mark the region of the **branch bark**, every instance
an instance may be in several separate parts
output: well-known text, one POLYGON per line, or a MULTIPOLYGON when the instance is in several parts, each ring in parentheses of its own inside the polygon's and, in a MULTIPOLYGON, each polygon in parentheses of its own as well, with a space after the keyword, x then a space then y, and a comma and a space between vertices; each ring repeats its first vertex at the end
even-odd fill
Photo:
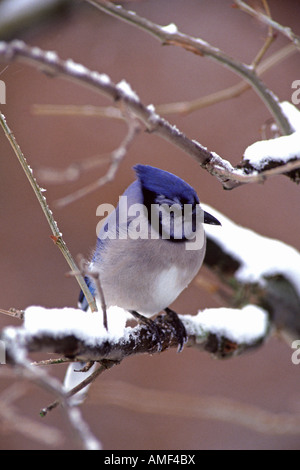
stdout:
MULTIPOLYGON (((153 106, 145 106, 136 94, 130 89, 124 91, 124 87, 113 83, 107 75, 92 71, 80 64, 76 64, 71 60, 61 60, 53 51, 44 51, 36 47, 31 47, 19 40, 8 43, 0 41, 0 59, 10 62, 17 60, 28 64, 40 69, 49 75, 66 79, 91 89, 118 103, 122 102, 129 111, 145 125, 148 132, 154 133, 179 148, 199 163, 201 167, 217 178, 222 184, 225 189, 232 189, 246 183, 261 181, 268 175, 263 171, 246 171, 239 164, 235 169, 229 162, 213 152, 209 151, 197 141, 189 139, 186 135, 157 114, 153 106)), ((300 168, 300 160, 293 164, 300 168)), ((281 173, 285 173, 286 169, 283 164, 281 173)))
MULTIPOLYGON (((153 337, 153 329, 146 324, 142 324, 135 327, 124 327, 119 334, 107 332, 99 319, 95 317, 96 313, 89 314, 80 310, 74 309, 45 309, 41 307, 29 307, 25 313, 25 323, 23 327, 15 328, 10 327, 3 330, 0 336, 5 345, 6 363, 14 365, 21 356, 26 357, 30 353, 40 352, 57 353, 76 362, 93 362, 112 361, 118 363, 129 356, 146 353, 151 355, 158 352, 158 338, 153 337), (57 325, 56 319, 58 314, 61 322, 61 326, 57 325), (93 327, 94 338, 90 333, 93 327), (71 327, 63 326, 69 324, 71 327)), ((268 324, 267 313, 255 306, 249 306, 244 309, 208 309, 195 316, 187 315, 179 316, 185 327, 188 337, 187 347, 192 347, 202 351, 207 351, 219 358, 227 358, 237 355, 261 345, 267 336, 269 328, 268 324), (240 325, 240 332, 232 331, 232 315, 242 318, 244 323, 240 325), (248 331, 248 319, 257 314, 258 322, 254 331, 248 331), (220 313, 220 318, 216 322, 214 315, 220 313), (212 319, 211 323, 206 321, 211 313, 212 319)), ((158 315, 154 320, 160 334, 160 342, 163 350, 179 346, 175 330, 167 320, 165 315, 158 315)), ((116 313, 109 309, 108 314, 109 318, 115 318, 116 313)), ((123 320, 117 319, 119 323, 123 320)))
POLYGON ((256 73, 254 67, 243 63, 229 56, 219 49, 200 38, 195 38, 180 32, 177 30, 171 31, 167 28, 154 23, 147 19, 141 17, 134 12, 128 11, 119 5, 115 5, 104 0, 85 0, 96 8, 105 12, 139 28, 155 37, 157 39, 161 41, 163 45, 173 45, 181 47, 188 51, 200 56, 206 56, 228 68, 248 82, 260 97, 276 121, 283 135, 289 135, 294 131, 280 108, 278 99, 266 86, 256 73))
POLYGON ((251 16, 257 19, 263 23, 276 30, 285 36, 300 50, 300 37, 295 34, 290 27, 283 26, 271 18, 260 11, 255 9, 251 7, 245 2, 241 0, 235 0, 237 7, 241 10, 247 13, 251 16))

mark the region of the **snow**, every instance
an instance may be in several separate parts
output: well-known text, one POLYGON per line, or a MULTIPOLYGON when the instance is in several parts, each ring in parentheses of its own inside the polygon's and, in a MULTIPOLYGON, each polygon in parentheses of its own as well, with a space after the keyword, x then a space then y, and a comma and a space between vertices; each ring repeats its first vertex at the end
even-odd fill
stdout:
POLYGON ((66 66, 69 72, 77 75, 80 74, 78 75, 86 74, 88 71, 88 69, 84 66, 81 64, 75 62, 71 59, 68 59, 66 62, 66 66))
POLYGON ((218 166, 220 169, 224 169, 224 168, 229 172, 233 172, 233 170, 235 170, 229 161, 222 158, 215 152, 211 152, 212 158, 211 163, 217 170, 218 166))
MULTIPOLYGON (((40 58, 42 56, 43 52, 39 47, 35 46, 31 48, 31 54, 33 57, 40 58)), ((13 41, 13 43, 14 47, 21 48, 23 48, 25 45, 25 43, 22 43, 21 45, 21 41, 15 40, 17 41, 13 41)))
POLYGON ((235 274, 236 279, 244 283, 252 283, 256 282, 264 286, 266 277, 280 274, 284 276, 294 287, 300 297, 300 253, 294 248, 278 240, 262 236, 251 230, 238 225, 213 208, 205 204, 201 204, 202 208, 216 217, 222 224, 222 228, 211 225, 205 225, 205 231, 223 250, 239 262, 240 266, 235 274))
POLYGON ((96 71, 92 71, 91 73, 91 77, 96 80, 100 81, 103 85, 108 85, 112 82, 111 81, 110 77, 106 74, 102 73, 101 75, 100 73, 96 71))
MULTIPOLYGON (((96 71, 91 71, 81 64, 79 63, 74 62, 72 59, 68 59, 65 64, 67 69, 71 74, 76 75, 86 75, 91 77, 92 79, 97 81, 103 86, 109 85, 111 82, 110 78, 107 74, 103 73, 102 74, 96 71)), ((50 51, 45 54, 47 54, 51 53, 51 51, 50 51)))
POLYGON ((243 159, 248 161, 256 170, 262 169, 270 161, 278 160, 278 161, 286 163, 294 158, 300 159, 300 130, 288 136, 282 136, 274 139, 259 141, 254 143, 245 150, 243 159))
POLYGON ((192 320, 194 331, 189 328, 185 321, 185 324, 188 329, 189 334, 198 334, 202 338, 204 332, 216 334, 219 337, 223 336, 234 342, 251 344, 265 337, 268 329, 268 313, 261 308, 255 305, 247 305, 241 309, 227 308, 209 308, 198 312, 197 316, 185 315, 184 320, 192 320))
POLYGON ((58 56, 56 52, 54 51, 47 51, 45 54, 47 60, 51 62, 57 62, 58 60, 58 56))
POLYGON ((294 131, 300 131, 300 112, 297 107, 292 104, 289 102, 285 101, 280 103, 280 106, 283 112, 288 120, 290 124, 294 129, 294 131))
POLYGON ((1 340, 4 341, 6 351, 9 350, 10 355, 12 355, 16 363, 23 363, 26 359, 26 351, 23 345, 22 339, 17 328, 11 326, 3 329, 1 333, 1 340))
POLYGON ((147 107, 148 110, 152 113, 156 113, 156 110, 154 105, 153 104, 149 104, 147 107))
POLYGON ((296 158, 300 159, 300 111, 295 106, 288 102, 282 102, 280 105, 282 110, 289 121, 295 132, 287 136, 282 136, 272 139, 259 141, 254 143, 247 148, 244 153, 243 160, 247 160, 255 169, 259 170, 263 169, 268 162, 277 160, 284 163, 296 158))
POLYGON ((137 101, 139 101, 139 97, 138 96, 132 89, 129 83, 127 82, 123 79, 116 85, 117 89, 121 91, 124 95, 132 100, 137 101))
POLYGON ((178 28, 177 28, 176 24, 172 23, 169 24, 165 26, 162 26, 161 28, 165 33, 174 34, 178 32, 178 28))
POLYGON ((69 334, 73 334, 87 343, 94 346, 105 339, 112 341, 117 341, 125 335, 126 331, 125 325, 128 313, 118 307, 110 307, 107 312, 108 320, 108 333, 103 324, 103 320, 102 311, 94 312, 85 312, 79 309, 71 308, 55 308, 49 309, 39 306, 30 306, 25 311, 24 328, 28 334, 37 335, 48 334, 55 337, 64 336, 69 334))

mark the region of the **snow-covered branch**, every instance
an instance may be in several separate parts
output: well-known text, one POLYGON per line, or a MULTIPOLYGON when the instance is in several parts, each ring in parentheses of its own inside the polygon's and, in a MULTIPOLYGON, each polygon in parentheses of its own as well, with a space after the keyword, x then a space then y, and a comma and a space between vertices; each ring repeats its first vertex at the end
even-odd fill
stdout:
MULTIPOLYGON (((108 308, 108 331, 104 328, 101 310, 97 312, 84 312, 78 309, 69 308, 59 309, 47 309, 33 305, 25 310, 25 318, 23 326, 15 328, 9 327, 2 331, 0 338, 5 345, 7 363, 15 364, 17 358, 27 357, 28 353, 39 352, 57 353, 76 361, 84 362, 95 361, 113 361, 118 363, 128 356, 144 353, 152 354, 158 352, 157 338, 153 337, 153 330, 149 329, 148 325, 126 326, 128 315, 125 311, 117 307, 108 308)), ((180 318, 185 326, 188 337, 187 346, 208 351, 219 358, 230 357, 261 344, 266 337, 269 327, 268 313, 256 305, 248 305, 242 309, 220 308, 201 311, 196 315, 181 315, 180 318)), ((162 350, 178 346, 176 335, 169 323, 166 322, 163 315, 159 315, 154 321, 159 329, 162 350)))
MULTIPOLYGON (((152 105, 145 106, 138 96, 124 80, 118 84, 114 84, 107 75, 92 71, 80 64, 75 63, 70 59, 63 61, 54 51, 44 51, 39 48, 27 46, 24 42, 16 40, 9 43, 0 42, 0 59, 10 62, 15 60, 25 62, 45 72, 50 76, 60 77, 75 82, 107 97, 117 103, 123 103, 133 116, 143 123, 148 131, 156 134, 182 150, 197 161, 201 167, 217 178, 222 184, 225 189, 232 189, 242 184, 261 181, 274 172, 274 168, 261 171, 249 167, 246 160, 236 167, 232 166, 230 162, 222 158, 214 152, 209 151, 197 141, 189 138, 174 126, 158 115, 152 105)), ((290 175, 298 175, 297 170, 300 166, 299 154, 294 152, 290 162, 285 151, 280 161, 277 157, 275 166, 281 167, 276 169, 276 174, 287 172, 290 175), (291 173, 290 164, 293 170, 291 173)), ((286 137, 287 151, 290 156, 289 146, 295 147, 295 133, 286 137)), ((289 119, 290 115, 285 114, 282 106, 278 105, 289 123, 289 127, 293 132, 295 128, 289 119)), ((272 158, 268 158, 271 166, 272 158)), ((265 160, 265 154, 261 158, 265 160)))
POLYGON ((258 304, 268 311, 271 319, 272 325, 281 332, 288 342, 299 337, 300 333, 300 253, 294 248, 278 240, 262 236, 249 229, 239 226, 222 214, 206 205, 203 205, 205 210, 212 210, 222 225, 222 234, 218 233, 212 226, 206 227, 206 232, 208 241, 205 262, 207 266, 214 270, 223 282, 228 284, 233 290, 233 301, 235 305, 239 305, 238 297, 243 303, 252 302, 258 304))
MULTIPOLYGON (((205 263, 219 275, 222 281, 229 284, 233 289, 231 304, 238 308, 223 308, 200 310, 197 315, 180 315, 188 336, 187 346, 208 351, 218 357, 229 357, 259 345, 266 339, 272 327, 279 328, 291 338, 298 338, 300 333, 300 252, 280 241, 261 236, 253 231, 237 225, 222 214, 204 204, 204 209, 215 214, 222 224, 222 235, 212 225, 206 228, 208 242, 205 263), (234 296, 235 292, 240 292, 244 289, 240 304, 234 296)), ((118 307, 109 307, 108 312, 108 331, 104 328, 101 308, 96 312, 84 312, 78 309, 45 309, 41 307, 30 307, 25 311, 23 327, 3 329, 0 339, 6 343, 7 362, 14 362, 15 351, 19 349, 26 357, 28 353, 40 351, 54 352, 76 361, 98 361, 107 360, 119 362, 128 356, 144 353, 152 354, 158 351, 157 338, 153 337, 153 330, 146 325, 127 326, 128 313, 118 307)), ((176 333, 162 314, 154 320, 161 334, 162 350, 178 346, 176 333)))

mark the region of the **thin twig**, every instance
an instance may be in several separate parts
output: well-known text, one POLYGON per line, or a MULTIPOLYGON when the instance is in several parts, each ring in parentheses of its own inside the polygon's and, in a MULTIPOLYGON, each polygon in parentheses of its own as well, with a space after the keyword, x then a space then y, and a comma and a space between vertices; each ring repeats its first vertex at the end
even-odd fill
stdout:
POLYGON ((34 104, 32 107, 33 114, 38 115, 53 115, 74 116, 97 117, 107 118, 114 119, 123 120, 125 119, 120 109, 112 106, 102 107, 91 105, 65 105, 43 104, 34 104))
MULTIPOLYGON (((249 183, 260 183, 264 182, 267 177, 276 176, 291 172, 300 168, 300 156, 298 154, 297 159, 284 164, 279 164, 276 167, 261 171, 255 171, 251 174, 248 175, 243 173, 239 174, 238 175, 238 171, 234 173, 234 179, 244 184, 249 183)), ((219 171, 217 168, 216 171, 221 175, 231 178, 231 177, 227 172, 220 168, 219 171)))
POLYGON ((293 131, 291 125, 279 106, 278 100, 257 75, 254 68, 235 59, 229 56, 219 49, 211 45, 207 42, 199 38, 195 38, 178 31, 171 32, 166 28, 140 16, 134 12, 128 11, 119 5, 114 4, 103 0, 85 0, 96 8, 105 12, 139 28, 155 37, 165 45, 175 45, 201 56, 206 56, 227 67, 247 81, 260 97, 269 110, 276 121, 283 135, 290 135, 293 131))
MULTIPOLYGON (((252 60, 252 65, 255 69, 256 68, 258 64, 259 64, 266 52, 269 48, 275 39, 276 37, 273 33, 273 29, 271 25, 268 25, 268 33, 265 42, 253 61, 252 60)), ((266 12, 266 14, 271 18, 271 14, 267 0, 262 0, 262 3, 266 12)))
POLYGON ((31 365, 34 366, 44 366, 55 365, 60 364, 73 362, 73 359, 68 358, 64 357, 59 357, 61 358, 50 359, 32 362, 31 365))
POLYGON ((78 262, 81 272, 82 276, 88 276, 93 279, 96 291, 98 295, 96 296, 99 298, 102 312, 103 314, 103 324, 104 328, 108 331, 107 309, 106 305, 104 292, 101 283, 100 274, 99 270, 96 270, 90 267, 90 266, 86 259, 82 255, 78 255, 78 262))
POLYGON ((4 314, 11 317, 17 318, 21 320, 23 320, 24 316, 24 311, 12 308, 8 310, 0 309, 0 313, 4 314))
POLYGON ((85 196, 98 189, 105 184, 113 180, 116 174, 120 164, 123 159, 128 151, 129 148, 140 129, 140 127, 137 121, 132 119, 127 119, 128 126, 128 130, 127 134, 117 149, 112 152, 110 156, 110 165, 105 175, 97 180, 82 188, 56 201, 57 207, 63 207, 85 196))
POLYGON ((263 409, 256 406, 222 397, 212 396, 201 396, 182 393, 171 391, 165 391, 140 387, 121 381, 111 381, 102 382, 93 396, 92 399, 97 406, 103 406, 112 405, 124 408, 133 412, 156 414, 160 416, 175 416, 178 418, 208 419, 217 421, 221 421, 245 427, 254 431, 271 435, 291 435, 300 433, 300 415, 289 413, 274 413, 263 409))
POLYGON ((32 366, 26 358, 19 354, 20 350, 12 345, 9 349, 13 355, 15 366, 14 371, 23 377, 59 398, 60 403, 63 405, 62 409, 71 427, 74 436, 82 449, 100 449, 101 445, 91 433, 88 427, 81 417, 80 411, 71 406, 66 392, 61 384, 54 378, 50 376, 43 370, 32 366))
POLYGON ((84 159, 80 161, 76 161, 72 163, 68 166, 64 168, 42 167, 36 170, 36 174, 38 179, 44 183, 57 185, 60 184, 64 184, 76 181, 81 177, 83 173, 96 169, 103 166, 111 161, 111 155, 106 154, 104 155, 95 155, 84 159))
MULTIPOLYGON (((186 135, 157 114, 152 106, 145 106, 135 94, 125 92, 120 86, 116 85, 105 75, 90 71, 85 67, 70 60, 64 61, 60 59, 53 53, 30 47, 20 41, 13 41, 9 43, 0 43, 0 56, 10 61, 17 59, 22 60, 37 67, 41 66, 50 74, 67 79, 88 87, 112 99, 123 103, 126 109, 145 124, 148 131, 156 134, 182 150, 197 161, 201 167, 217 178, 222 184, 225 189, 232 189, 246 183, 257 182, 257 174, 256 170, 252 175, 244 172, 241 168, 234 168, 229 162, 213 152, 209 151, 197 141, 189 139, 186 135)), ((77 196, 86 195, 86 191, 83 187, 83 194, 80 189, 77 196)), ((109 176, 114 173, 116 167, 112 166, 110 170, 109 176)), ((54 241, 59 245, 60 237, 54 237, 54 241)), ((267 175, 262 171, 260 181, 267 175)), ((94 185, 99 187, 99 181, 94 185)), ((281 173, 286 172, 285 167, 281 173)), ((122 8, 117 8, 118 12, 122 8)))
MULTIPOLYGON (((190 101, 177 102, 158 105, 156 107, 157 112, 163 115, 178 113, 188 114, 197 110, 210 106, 219 102, 222 102, 239 96, 247 90, 251 89, 251 85, 243 80, 236 84, 227 88, 218 91, 197 99, 190 101)), ((261 75, 274 66, 279 64, 283 60, 298 51, 293 44, 285 46, 271 55, 257 66, 256 67, 256 72, 259 77, 261 75)), ((58 114, 61 110, 58 106, 58 114)), ((257 58, 253 60, 257 62, 257 58)), ((48 112, 46 108, 44 112, 48 112)))
MULTIPOLYGON (((22 151, 15 138, 12 132, 8 126, 4 115, 0 113, 0 124, 12 148, 20 163, 40 205, 52 232, 52 239, 63 255, 72 271, 78 273, 78 268, 64 240, 46 200, 42 190, 33 175, 32 171, 27 162, 22 151)), ((75 276, 78 283, 86 296, 86 298, 92 310, 96 310, 96 306, 93 298, 90 293, 89 289, 87 287, 83 277, 79 273, 75 276)))
MULTIPOLYGON (((117 362, 113 361, 103 361, 103 363, 99 365, 99 367, 87 377, 74 387, 70 390, 66 392, 67 398, 70 398, 80 391, 88 385, 95 381, 96 378, 103 372, 117 364, 117 362)), ((48 405, 40 411, 40 416, 44 417, 51 411, 61 404, 61 400, 58 399, 48 405)))
POLYGON ((266 15, 260 11, 252 8, 248 4, 241 0, 234 0, 238 8, 259 20, 260 21, 276 30, 285 36, 292 41, 295 46, 300 50, 300 37, 293 32, 290 27, 283 26, 274 20, 268 15, 266 15))
POLYGON ((13 404, 18 399, 27 393, 28 387, 25 383, 21 383, 18 381, 3 391, 0 396, 0 419, 4 424, 6 428, 16 433, 20 433, 29 438, 48 446, 58 446, 62 444, 65 438, 63 434, 60 430, 44 424, 40 422, 37 422, 21 414, 13 404))
MULTIPOLYGON (((156 112, 162 115, 175 114, 179 113, 188 114, 216 103, 231 99, 239 96, 246 91, 251 89, 251 85, 247 82, 243 80, 234 85, 194 100, 170 103, 160 104, 155 105, 156 112)), ((124 116, 119 109, 110 106, 72 105, 35 104, 32 109, 34 114, 41 115, 95 117, 124 120, 124 116)), ((288 44, 271 55, 266 59, 258 64, 261 59, 257 57, 253 60, 256 64, 256 72, 258 77, 296 52, 298 51, 293 44, 288 44)), ((75 172, 85 164, 89 165, 89 159, 82 162, 77 162, 64 170, 65 172, 61 170, 56 171, 47 169, 39 170, 37 174, 39 178, 45 176, 45 181, 50 182, 58 179, 58 183, 63 182, 70 181, 71 177, 76 177, 75 172)), ((91 157, 91 164, 96 161, 96 157, 91 157)))

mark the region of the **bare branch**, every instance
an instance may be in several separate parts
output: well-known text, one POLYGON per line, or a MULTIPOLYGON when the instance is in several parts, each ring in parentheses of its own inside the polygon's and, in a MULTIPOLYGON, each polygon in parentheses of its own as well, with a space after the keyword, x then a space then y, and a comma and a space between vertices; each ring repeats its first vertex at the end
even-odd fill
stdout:
POLYGON ((87 260, 81 255, 79 255, 79 265, 83 276, 88 276, 93 279, 96 291, 95 297, 100 299, 100 303, 101 309, 103 313, 103 324, 104 328, 108 331, 107 313, 107 309, 105 299, 104 292, 101 283, 100 274, 99 270, 92 269, 89 264, 87 260))
MULTIPOLYGON (((30 167, 27 162, 12 132, 8 126, 4 115, 0 113, 0 124, 18 160, 21 165, 32 188, 49 225, 53 235, 51 237, 55 244, 60 250, 72 271, 77 272, 78 269, 72 256, 53 217, 53 214, 48 205, 42 189, 37 182, 30 167)), ((80 273, 75 276, 79 285, 85 294, 88 302, 92 310, 96 309, 95 303, 87 286, 80 273)))
POLYGON ((253 66, 245 64, 227 55, 222 51, 199 38, 195 38, 180 32, 176 29, 175 31, 171 31, 167 28, 154 23, 147 19, 141 17, 134 12, 128 11, 119 5, 115 5, 104 0, 86 0, 88 3, 101 10, 141 29, 149 33, 165 45, 174 45, 182 47, 188 51, 201 56, 206 56, 227 67, 247 81, 260 97, 271 113, 281 130, 282 134, 287 135, 291 134, 293 130, 281 109, 279 105, 278 100, 257 75, 253 66))
MULTIPOLYGON (((161 115, 176 114, 188 114, 200 109, 210 106, 217 103, 237 97, 251 88, 251 84, 243 80, 236 84, 227 88, 212 93, 203 97, 188 101, 160 104, 155 105, 156 112, 161 115)), ((124 116, 119 109, 112 106, 72 105, 35 104, 32 108, 33 113, 37 115, 42 115, 94 117, 120 120, 124 120, 124 116)), ((280 49, 258 64, 258 57, 254 58, 257 76, 261 75, 298 51, 292 43, 280 49)), ((78 168, 86 164, 83 162, 77 162, 65 170, 66 176, 64 172, 59 173, 53 172, 53 180, 58 177, 60 183, 61 174, 63 178, 63 182, 70 181, 71 176, 73 181, 78 174, 78 168)), ((45 175, 47 182, 51 181, 52 172, 45 175)), ((91 158, 91 165, 95 162, 97 157, 91 158)), ((89 158, 86 165, 89 166, 89 158)), ((40 172, 36 173, 40 178, 40 172)))
POLYGON ((127 134, 117 149, 112 152, 110 156, 110 165, 105 175, 100 178, 92 183, 80 189, 75 192, 56 201, 56 205, 59 207, 63 207, 85 196, 98 189, 105 184, 112 181, 114 178, 121 162, 127 153, 129 148, 140 129, 138 122, 134 119, 128 118, 127 120, 128 126, 128 130, 127 134))
POLYGON ((124 116, 120 109, 112 106, 102 107, 91 105, 72 105, 34 104, 32 107, 32 113, 38 115, 50 115, 77 116, 100 117, 113 119, 124 120, 124 116))
POLYGON ((261 433, 278 435, 299 434, 300 430, 300 415, 289 413, 273 413, 258 407, 219 396, 192 395, 173 391, 165 391, 140 387, 121 381, 111 380, 101 382, 101 387, 97 387, 97 393, 91 397, 90 403, 94 403, 98 406, 112 405, 124 408, 135 412, 157 414, 160 416, 174 416, 183 418, 206 419, 221 421, 241 426, 261 433))
MULTIPOLYGON (((67 397, 70 398, 93 382, 94 382, 97 377, 105 371, 118 363, 114 361, 102 361, 98 368, 76 386, 71 389, 67 391, 67 397)), ((53 402, 46 407, 42 409, 40 413, 42 417, 46 416, 49 411, 51 411, 61 404, 61 401, 58 399, 53 402)))
POLYGON ((88 450, 95 449, 100 449, 101 445, 97 439, 92 435, 87 425, 83 420, 80 411, 76 408, 70 405, 67 394, 62 385, 54 378, 50 376, 40 369, 32 366, 28 361, 24 354, 20 353, 22 348, 14 347, 11 348, 9 344, 11 340, 14 341, 10 334, 6 337, 10 357, 15 367, 14 369, 15 373, 53 394, 58 398, 63 405, 62 409, 70 425, 73 434, 80 447, 80 448, 88 450))
POLYGON ((267 25, 270 26, 285 36, 292 41, 295 46, 300 50, 300 37, 293 32, 290 27, 283 26, 278 23, 272 19, 269 15, 266 15, 260 11, 251 7, 245 2, 241 0, 234 0, 238 8, 252 16, 267 25))
POLYGON ((56 54, 52 52, 43 51, 35 47, 30 47, 21 41, 13 41, 9 43, 0 42, 0 58, 9 62, 16 60, 25 62, 35 67, 40 68, 49 75, 58 77, 73 81, 107 97, 115 101, 123 102, 132 114, 143 122, 149 132, 153 132, 173 144, 177 146, 197 161, 205 168, 206 162, 212 159, 214 155, 196 141, 188 139, 184 134, 165 120, 156 114, 155 110, 150 106, 145 106, 136 96, 126 93, 119 87, 112 82, 107 75, 91 71, 85 67, 70 60, 64 61, 58 58, 56 54))
POLYGON ((17 318, 21 320, 23 320, 24 316, 24 311, 19 310, 14 308, 12 308, 8 310, 0 309, 0 313, 12 317, 17 318))
MULTIPOLYGON (((222 184, 225 189, 232 189, 245 183, 257 182, 257 171, 251 171, 248 167, 245 172, 242 164, 234 168, 229 162, 213 152, 209 151, 198 142, 190 139, 175 127, 156 113, 153 106, 145 106, 134 92, 125 90, 120 84, 116 85, 106 75, 90 71, 85 67, 70 60, 64 61, 58 58, 56 54, 52 52, 43 51, 38 48, 30 47, 19 41, 13 41, 9 43, 0 42, 0 58, 8 60, 21 60, 36 67, 40 67, 49 74, 67 79, 88 87, 116 101, 124 103, 125 109, 145 124, 148 131, 156 134, 182 150, 197 161, 201 167, 217 178, 222 184)), ((110 179, 116 168, 116 159, 104 180, 110 179)), ((54 240, 60 247, 61 237, 54 236, 54 240)), ((264 172, 260 171, 260 181, 266 178, 264 172)), ((99 187, 101 180, 94 184, 99 187)), ((130 141, 129 133, 126 138, 130 141)), ((281 165, 277 161, 276 166, 281 165)), ((283 168, 282 173, 286 170, 283 168)))
POLYGON ((54 446, 56 447, 62 444, 65 438, 63 434, 60 430, 33 420, 20 414, 19 410, 14 406, 14 402, 28 392, 28 386, 18 381, 3 391, 0 396, 0 421, 2 421, 4 426, 15 433, 20 433, 36 441, 48 446, 54 446))

